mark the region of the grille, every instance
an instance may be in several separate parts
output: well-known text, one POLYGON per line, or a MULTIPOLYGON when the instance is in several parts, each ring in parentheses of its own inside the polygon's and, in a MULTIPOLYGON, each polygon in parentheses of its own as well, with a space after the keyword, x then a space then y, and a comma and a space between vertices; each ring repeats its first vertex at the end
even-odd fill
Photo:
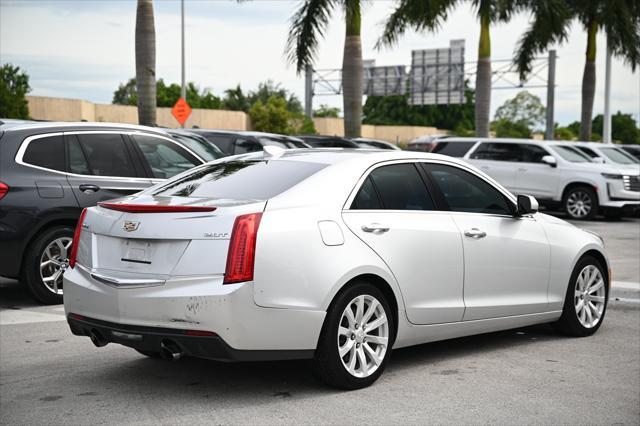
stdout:
POLYGON ((623 180, 624 182, 624 186, 625 190, 631 191, 640 192, 640 177, 638 176, 624 176, 623 180))

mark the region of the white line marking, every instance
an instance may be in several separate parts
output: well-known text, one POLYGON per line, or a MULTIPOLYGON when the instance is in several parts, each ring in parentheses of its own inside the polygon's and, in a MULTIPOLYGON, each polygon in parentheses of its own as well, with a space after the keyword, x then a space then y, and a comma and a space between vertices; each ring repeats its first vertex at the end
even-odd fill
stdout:
POLYGON ((631 290, 636 291, 640 291, 640 283, 632 282, 613 281, 612 284, 612 288, 619 289, 631 290))

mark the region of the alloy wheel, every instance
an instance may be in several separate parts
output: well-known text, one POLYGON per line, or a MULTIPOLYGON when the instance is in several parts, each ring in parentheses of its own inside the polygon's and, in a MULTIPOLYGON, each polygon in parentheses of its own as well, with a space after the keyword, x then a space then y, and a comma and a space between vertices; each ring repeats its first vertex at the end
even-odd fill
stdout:
POLYGON ((598 324, 603 314, 606 300, 605 286, 605 282, 599 269, 593 265, 588 265, 582 269, 576 281, 574 296, 574 301, 575 311, 579 321, 585 328, 592 328, 598 324))
POLYGON ((566 204, 566 208, 568 212, 572 217, 577 218, 582 218, 587 217, 590 213, 593 207, 591 198, 589 194, 583 191, 574 191, 568 196, 566 204))
POLYGON ((43 251, 40 261, 40 276, 46 288, 53 293, 59 295, 63 295, 62 280, 62 275, 68 264, 68 255, 72 242, 72 238, 66 237, 60 237, 50 242, 43 251))
POLYGON ((343 312, 339 324, 338 337, 337 335, 339 356, 345 369, 353 376, 363 378, 372 375, 382 363, 388 350, 389 334, 389 323, 383 306, 375 297, 368 295, 359 295, 349 302, 343 312))

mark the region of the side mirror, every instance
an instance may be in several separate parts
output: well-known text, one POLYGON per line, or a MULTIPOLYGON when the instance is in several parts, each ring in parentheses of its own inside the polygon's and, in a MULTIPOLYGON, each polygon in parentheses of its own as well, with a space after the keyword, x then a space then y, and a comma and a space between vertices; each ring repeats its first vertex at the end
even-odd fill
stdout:
POLYGON ((590 160, 594 163, 599 164, 604 164, 605 162, 605 160, 601 157, 595 157, 590 160))
POLYGON ((522 216, 537 213, 539 205, 535 197, 527 195, 517 195, 517 211, 516 216, 522 216))
POLYGON ((557 167, 557 162, 556 158, 551 155, 546 155, 541 158, 542 162, 552 167, 557 167))

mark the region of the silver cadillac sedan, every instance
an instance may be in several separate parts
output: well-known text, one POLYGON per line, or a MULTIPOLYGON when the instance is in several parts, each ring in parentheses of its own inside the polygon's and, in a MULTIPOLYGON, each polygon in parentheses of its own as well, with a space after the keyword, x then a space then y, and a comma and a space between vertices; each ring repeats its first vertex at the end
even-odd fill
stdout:
POLYGON ((97 347, 116 342, 150 357, 177 359, 185 355, 218 360, 246 361, 310 358, 316 375, 329 384, 346 390, 370 386, 383 372, 392 349, 433 341, 542 323, 552 323, 556 329, 570 336, 591 336, 603 323, 609 293, 610 269, 601 238, 556 218, 537 212, 537 201, 528 195, 515 196, 477 169, 451 157, 403 151, 322 149, 289 150, 267 147, 264 152, 228 157, 199 166, 135 195, 84 210, 74 236, 68 268, 64 274, 64 306, 72 333, 89 337, 97 347))

